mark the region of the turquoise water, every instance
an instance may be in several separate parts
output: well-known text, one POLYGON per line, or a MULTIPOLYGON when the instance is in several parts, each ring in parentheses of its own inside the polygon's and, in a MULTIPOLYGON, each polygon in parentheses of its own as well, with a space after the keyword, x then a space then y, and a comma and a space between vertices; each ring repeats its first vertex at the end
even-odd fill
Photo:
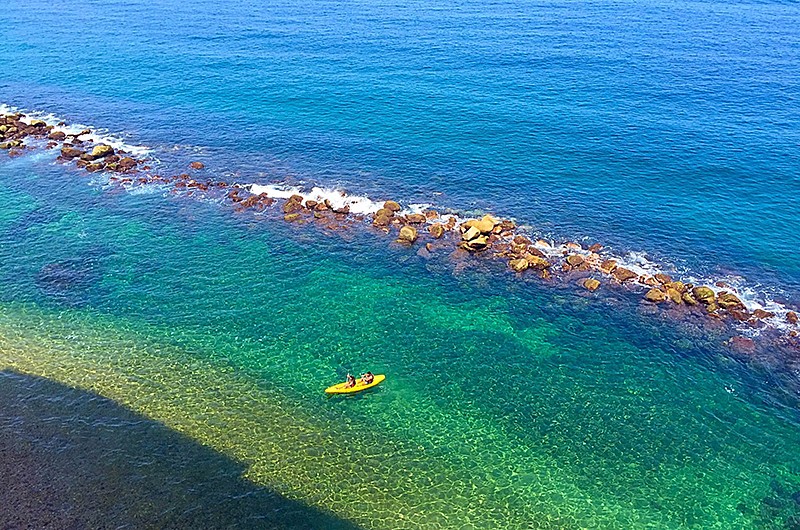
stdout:
MULTIPOLYGON (((787 363, 744 362, 721 344, 730 331, 705 321, 677 322, 652 313, 626 292, 604 289, 595 294, 513 278, 479 257, 455 262, 449 252, 415 253, 356 225, 341 233, 279 222, 151 188, 127 192, 53 162, 53 154, 43 151, 0 162, 0 369, 53 380, 54 395, 99 395, 203 448, 192 470, 177 465, 165 481, 177 511, 210 505, 217 526, 259 526, 258 509, 273 513, 273 503, 241 490, 267 491, 292 503, 279 522, 287 527, 442 528, 792 528, 800 521, 797 393, 787 363), (347 374, 370 369, 389 378, 371 394, 329 400, 320 390, 347 374), (242 479, 222 496, 200 486, 204 465, 226 474, 230 460, 242 479)), ((797 82, 799 9, 791 4, 652 3, 563 5, 550 3, 280 4, 89 3, 74 12, 34 2, 10 11, 2 27, 0 101, 106 129, 132 144, 149 145, 160 170, 181 172, 189 160, 204 160, 211 175, 229 180, 346 187, 352 193, 511 215, 545 235, 601 241, 621 253, 634 250, 697 275, 737 276, 792 305, 800 278, 795 262, 785 257, 797 248, 797 82)), ((163 448, 163 435, 143 436, 125 412, 108 412, 99 400, 93 412, 125 417, 108 429, 122 448, 127 436, 163 448)), ((131 492, 110 520, 123 523, 131 513, 157 527, 176 523, 158 510, 141 510, 142 496, 131 492)), ((108 499, 158 475, 145 465, 104 484, 108 499)), ((30 440, 40 458, 58 460, 60 441, 43 434, 30 440)), ((102 459, 109 449, 89 446, 68 454, 75 462, 102 459)), ((84 433, 81 418, 52 415, 65 433, 84 433)), ((0 425, 15 434, 31 421, 21 413, 0 425)), ((36 383, 18 392, 44 393, 36 383)), ((84 520, 96 517, 87 503, 84 520)))

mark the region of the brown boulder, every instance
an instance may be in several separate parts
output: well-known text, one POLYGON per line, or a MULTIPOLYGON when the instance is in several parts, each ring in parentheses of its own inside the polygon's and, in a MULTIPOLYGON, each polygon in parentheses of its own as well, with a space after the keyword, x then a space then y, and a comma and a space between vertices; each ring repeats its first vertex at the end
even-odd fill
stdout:
POLYGON ((594 243, 596 244, 591 245, 588 249, 590 252, 595 253, 599 252, 604 247, 600 244, 598 243, 594 243))
POLYGON ((52 131, 48 136, 49 139, 57 141, 61 141, 65 140, 66 136, 66 134, 62 131, 52 131))
POLYGON ((69 160, 79 157, 84 153, 79 149, 68 147, 62 147, 60 156, 64 159, 69 160))
POLYGON ((200 170, 204 168, 205 166, 202 162, 198 161, 194 161, 189 164, 190 169, 200 170))
POLYGON ((297 220, 301 217, 299 213, 292 213, 284 215, 284 220, 287 222, 292 222, 297 220))
POLYGON ((615 278, 620 282, 624 282, 632 280, 638 278, 638 275, 632 271, 629 270, 622 267, 615 267, 612 273, 615 278))
POLYGON ((398 238, 398 242, 409 243, 409 244, 414 243, 417 239, 417 231, 414 227, 408 226, 403 226, 400 230, 398 238))
POLYGON ((583 287, 590 291, 594 291, 598 289, 600 286, 600 282, 597 280, 592 278, 588 278, 582 281, 582 283, 583 287))
POLYGON ((414 213, 416 214, 408 214, 406 217, 408 223, 415 224, 422 224, 426 222, 427 218, 422 214, 414 213))
POLYGON ((103 158, 109 155, 114 154, 114 149, 110 146, 106 144, 100 144, 95 146, 92 150, 90 154, 92 160, 96 160, 100 158, 103 158))
POLYGON ((316 201, 309 199, 310 200, 306 200, 304 206, 305 208, 310 210, 314 210, 318 203, 316 201))
POLYGON ((480 235, 472 240, 462 242, 462 247, 468 250, 473 251, 477 251, 485 249, 489 245, 488 237, 484 235, 480 235))
POLYGON ((397 212, 401 210, 401 207, 397 202, 389 200, 384 202, 383 208, 390 210, 393 212, 397 212))
POLYGON ((717 297, 717 304, 724 309, 728 310, 735 309, 743 309, 744 305, 740 299, 731 293, 721 292, 717 297))
POLYGON ((761 320, 773 317, 775 316, 775 314, 771 312, 759 308, 754 310, 752 316, 757 319, 761 320))
POLYGON ((520 235, 518 235, 514 237, 513 242, 514 244, 527 246, 532 244, 532 242, 527 237, 520 235))
POLYGON ((441 238, 444 234, 445 230, 443 225, 439 223, 435 223, 429 227, 429 231, 433 238, 437 239, 441 238))
POLYGON ((791 324, 797 324, 798 322, 798 315, 793 311, 789 311, 786 315, 786 320, 791 324))
POLYGON ((86 171, 91 172, 95 172, 100 171, 105 168, 105 164, 101 162, 94 162, 96 163, 89 164, 85 167, 86 171))
POLYGON ((293 200, 294 196, 289 199, 284 203, 283 207, 283 211, 285 214, 289 214, 297 212, 302 210, 302 205, 300 201, 302 201, 302 196, 299 201, 297 200, 293 200))
POLYGON ((651 302, 658 303, 665 301, 667 298, 667 294, 663 291, 659 289, 653 288, 648 291, 645 295, 645 299, 651 302))
POLYGON ((523 272, 529 268, 529 262, 525 259, 514 259, 509 262, 510 268, 516 272, 523 272))
POLYGON ((373 225, 377 227, 387 227, 391 223, 391 219, 385 215, 376 215, 373 221, 373 225))
POLYGON ((583 264, 585 260, 582 256, 576 254, 572 254, 572 255, 567 256, 566 260, 568 264, 572 267, 578 267, 582 264, 583 264))
POLYGON ((654 275, 654 277, 659 283, 663 284, 667 284, 672 282, 672 278, 669 275, 661 273, 658 273, 654 275))
POLYGON ((529 267, 538 270, 542 270, 550 268, 552 264, 548 260, 538 257, 539 256, 528 255, 525 260, 529 262, 529 267))
POLYGON ((695 298, 699 301, 707 305, 714 303, 715 297, 715 293, 711 288, 704 286, 697 286, 692 289, 692 293, 695 298))
POLYGON ((735 336, 729 340, 727 344, 731 349, 736 351, 740 353, 751 354, 755 352, 756 346, 754 341, 750 338, 742 336, 735 336))
POLYGON ((121 158, 117 164, 118 169, 125 171, 131 169, 135 167, 137 163, 137 161, 130 157, 121 158))
POLYGON ((481 234, 480 230, 473 226, 470 226, 462 235, 462 239, 465 241, 470 241, 478 238, 481 234))
POLYGON ((608 274, 612 274, 615 270, 617 268, 617 264, 616 260, 610 259, 602 262, 599 267, 602 272, 608 274))
POLYGON ((386 208, 381 208, 374 213, 374 217, 384 216, 385 217, 390 217, 388 218, 394 217, 395 213, 393 210, 386 208))
POLYGON ((681 293, 674 288, 668 287, 666 289, 666 293, 670 300, 676 304, 683 304, 683 299, 681 293))

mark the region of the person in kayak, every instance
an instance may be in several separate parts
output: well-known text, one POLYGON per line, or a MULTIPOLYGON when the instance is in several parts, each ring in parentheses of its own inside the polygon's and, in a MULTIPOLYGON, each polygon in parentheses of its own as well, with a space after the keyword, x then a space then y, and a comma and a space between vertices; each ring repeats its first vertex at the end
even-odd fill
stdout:
POLYGON ((345 388, 351 388, 355 386, 356 384, 356 380, 354 376, 352 374, 348 373, 346 377, 346 381, 345 388))
POLYGON ((361 376, 361 379, 364 384, 367 385, 372 383, 374 379, 374 375, 370 372, 367 372, 361 376))

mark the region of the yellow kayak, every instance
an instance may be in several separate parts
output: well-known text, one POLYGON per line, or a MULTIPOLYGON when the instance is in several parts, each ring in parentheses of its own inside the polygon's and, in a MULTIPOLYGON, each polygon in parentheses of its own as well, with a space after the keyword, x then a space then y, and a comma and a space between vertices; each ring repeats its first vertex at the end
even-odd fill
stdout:
POLYGON ((382 374, 380 375, 374 375, 373 381, 369 384, 364 384, 360 378, 357 379, 355 386, 347 388, 346 386, 347 382, 340 383, 329 387, 325 389, 325 393, 330 394, 346 394, 359 392, 375 386, 382 382, 387 377, 382 374))

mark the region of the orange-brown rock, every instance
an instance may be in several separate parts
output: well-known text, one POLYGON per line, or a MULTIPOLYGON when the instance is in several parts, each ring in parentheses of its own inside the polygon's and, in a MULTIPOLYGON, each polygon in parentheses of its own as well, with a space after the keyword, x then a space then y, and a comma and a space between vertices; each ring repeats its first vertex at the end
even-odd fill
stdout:
POLYGON ((682 294, 674 288, 668 287, 666 289, 666 293, 669 299, 676 304, 683 304, 682 294))
POLYGON ((516 272, 523 272, 529 268, 529 262, 525 259, 521 258, 519 259, 514 259, 509 262, 509 267, 516 272))
POLYGON ((624 282, 632 280, 637 278, 639 276, 634 272, 629 270, 618 266, 613 269, 612 275, 620 282, 624 282))
POLYGON ((751 338, 742 336, 735 336, 727 342, 728 346, 733 350, 739 353, 750 354, 754 353, 756 348, 755 342, 751 338))
POLYGON ((600 244, 598 243, 594 243, 596 244, 591 245, 588 249, 590 252, 595 253, 599 252, 604 247, 600 244))
POLYGON ((775 314, 771 312, 758 308, 753 311, 752 316, 757 319, 761 320, 773 317, 775 316, 775 314))
POLYGON ((614 259, 610 259, 602 262, 599 267, 601 271, 607 274, 612 274, 617 267, 617 263, 614 259))
POLYGON ((694 297, 700 302, 707 305, 714 303, 715 297, 715 293, 711 288, 704 286, 697 286, 692 289, 692 293, 694 297))
POLYGON ((667 299, 667 295, 661 289, 653 288, 648 291, 645 295, 645 299, 651 302, 658 303, 665 301, 667 299))
POLYGON ((93 164, 88 164, 85 169, 89 172, 95 172, 100 171, 104 169, 105 165, 104 163, 91 163, 93 164))
MULTIPOLYGON (((473 226, 471 226, 465 230, 462 235, 462 239, 465 241, 470 241, 475 239, 481 235, 481 233, 479 229, 473 226)), ((463 229, 463 224, 462 227, 463 229)))
POLYGON ((382 215, 376 215, 373 220, 373 225, 377 227, 388 227, 391 222, 390 216, 382 215))
POLYGON ((192 169, 199 170, 204 169, 205 165, 202 162, 198 161, 194 161, 189 164, 189 167, 192 169))
POLYGON ((421 224, 426 223, 427 219, 424 214, 413 213, 407 215, 406 218, 407 222, 413 224, 421 224))
POLYGON ((786 315, 786 320, 791 324, 797 324, 798 322, 798 314, 793 311, 789 311, 786 315))
POLYGON ((305 201, 304 206, 306 209, 310 210, 314 210, 318 203, 317 201, 309 199, 305 201))
POLYGON ((672 278, 669 275, 661 273, 658 273, 654 275, 654 277, 659 283, 663 284, 667 284, 672 282, 672 278))
POLYGON ((731 293, 728 293, 723 291, 718 294, 716 302, 719 306, 726 310, 739 309, 743 309, 744 305, 742 301, 737 297, 731 293))
POLYGON ((381 208, 374 213, 374 217, 384 216, 389 218, 394 217, 395 213, 393 210, 386 208, 381 208))
POLYGON ((301 217, 299 213, 290 213, 285 215, 284 216, 284 220, 287 222, 292 222, 297 220, 301 217))
POLYGON ((583 264, 585 260, 582 256, 576 254, 572 254, 568 256, 567 255, 566 262, 572 267, 578 267, 583 264))
POLYGON ((48 136, 49 139, 57 141, 61 141, 65 140, 66 136, 66 134, 62 131, 52 131, 48 136))
POLYGON ((427 219, 435 219, 439 217, 439 215, 437 211, 433 210, 427 210, 422 213, 426 216, 427 219))
POLYGON ((582 283, 583 287, 590 291, 594 291, 598 289, 601 285, 599 281, 593 278, 587 278, 582 281, 582 283))
POLYGON ((435 223, 430 226, 428 230, 433 238, 438 239, 443 236, 445 231, 444 226, 440 223, 435 223))
POLYGON ((513 242, 514 244, 527 246, 532 244, 532 242, 526 237, 522 235, 518 235, 514 237, 513 242))
POLYGON ((293 200, 293 197, 298 197, 300 196, 293 196, 286 201, 283 206, 283 211, 285 214, 289 214, 297 212, 302 210, 302 206, 301 202, 302 198, 301 196, 299 200, 293 200))
POLYGON ((418 236, 417 231, 414 227, 408 226, 403 226, 400 230, 398 238, 398 242, 408 243, 410 244, 416 241, 418 236))
POLYGON ((538 270, 542 270, 550 268, 553 265, 547 260, 537 256, 529 255, 526 257, 526 261, 528 261, 530 268, 538 270))
POLYGON ((397 202, 389 200, 384 202, 383 208, 390 210, 394 212, 397 212, 401 210, 401 207, 397 202))
POLYGON ((83 154, 83 151, 79 149, 68 147, 62 147, 60 155, 63 159, 70 160, 79 157, 83 154))
POLYGON ((693 306, 698 304, 697 300, 692 294, 688 292, 684 292, 681 297, 684 302, 688 305, 692 305, 693 306))

